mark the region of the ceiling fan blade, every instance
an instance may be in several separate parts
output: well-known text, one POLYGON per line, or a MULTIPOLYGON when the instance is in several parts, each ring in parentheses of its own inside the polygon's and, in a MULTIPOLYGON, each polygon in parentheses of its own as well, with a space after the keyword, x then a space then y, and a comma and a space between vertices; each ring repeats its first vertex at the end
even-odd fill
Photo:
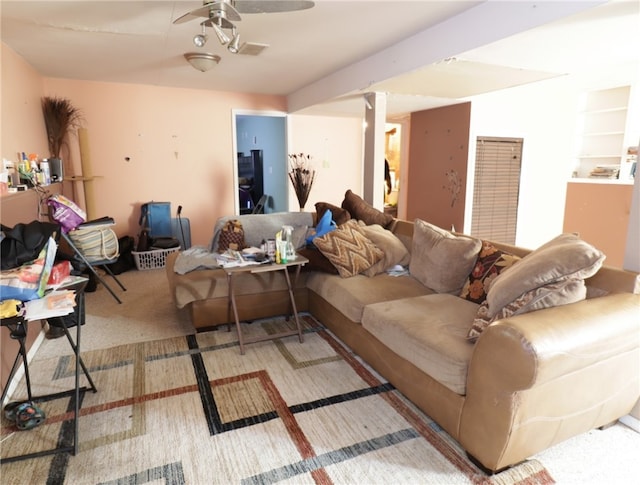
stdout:
POLYGON ((236 0, 234 3, 236 10, 241 13, 251 14, 256 13, 270 13, 285 12, 301 10, 312 8, 315 4, 313 1, 305 0, 236 0))
POLYGON ((210 18, 212 12, 223 12, 222 18, 232 21, 240 21, 241 19, 240 15, 238 12, 230 2, 222 0, 223 1, 217 1, 204 4, 203 6, 193 10, 177 18, 173 22, 174 24, 178 24, 190 21, 199 18, 199 17, 210 18))

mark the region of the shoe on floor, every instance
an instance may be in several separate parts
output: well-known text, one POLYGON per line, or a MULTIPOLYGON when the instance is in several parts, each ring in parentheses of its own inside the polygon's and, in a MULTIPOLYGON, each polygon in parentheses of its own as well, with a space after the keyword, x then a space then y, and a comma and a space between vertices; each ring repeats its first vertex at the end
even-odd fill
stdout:
POLYGON ((24 402, 15 409, 15 421, 16 425, 19 430, 30 430, 44 423, 46 418, 45 412, 33 403, 29 402, 24 402))
POLYGON ((45 338, 50 339, 54 339, 59 338, 65 335, 64 330, 63 328, 59 327, 50 326, 46 333, 45 334, 45 338))

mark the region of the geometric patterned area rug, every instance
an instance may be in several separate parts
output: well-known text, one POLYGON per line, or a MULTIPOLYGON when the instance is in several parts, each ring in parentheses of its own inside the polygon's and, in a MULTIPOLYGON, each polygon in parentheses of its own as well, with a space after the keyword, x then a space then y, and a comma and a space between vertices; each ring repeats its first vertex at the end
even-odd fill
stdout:
MULTIPOLYGON (((408 483, 433 484, 545 484, 556 483, 544 467, 534 459, 493 476, 485 476, 466 457, 459 445, 309 315, 300 315, 306 336, 301 344, 296 336, 246 345, 245 355, 240 355, 235 329, 229 332, 224 329, 181 337, 133 344, 81 353, 99 392, 82 393, 78 455, 65 453, 2 464, 0 480, 4 484, 40 483, 55 484, 269 484, 371 484, 408 483)), ((71 398, 66 398, 40 403, 47 416, 44 424, 30 431, 19 431, 3 418, 1 458, 48 449, 70 439, 71 398)), ((34 395, 71 389, 75 373, 71 352, 60 357, 38 359, 37 353, 29 367, 34 395)), ((294 324, 280 317, 244 324, 246 337, 278 333, 294 324)), ((13 397, 27 395, 22 382, 13 397)))

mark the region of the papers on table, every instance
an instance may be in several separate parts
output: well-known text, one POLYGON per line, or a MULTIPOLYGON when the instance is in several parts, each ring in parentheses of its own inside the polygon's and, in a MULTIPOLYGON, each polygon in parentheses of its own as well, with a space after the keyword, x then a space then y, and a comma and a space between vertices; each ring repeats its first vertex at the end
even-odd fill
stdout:
POLYGON ((29 301, 25 305, 25 318, 29 321, 38 320, 62 316, 70 314, 74 311, 75 304, 75 292, 71 290, 56 290, 47 294, 42 298, 29 301))
POLYGON ((223 253, 215 255, 219 265, 224 268, 241 267, 245 266, 265 264, 270 262, 268 258, 263 259, 259 261, 257 260, 255 255, 259 253, 244 253, 229 249, 223 253))

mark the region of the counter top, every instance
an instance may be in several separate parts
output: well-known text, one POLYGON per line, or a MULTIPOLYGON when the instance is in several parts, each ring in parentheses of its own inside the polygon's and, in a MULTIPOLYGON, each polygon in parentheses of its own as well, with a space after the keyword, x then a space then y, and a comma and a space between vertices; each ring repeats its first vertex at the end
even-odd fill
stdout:
POLYGON ((567 181, 570 183, 587 183, 596 184, 619 185, 634 185, 634 179, 624 180, 615 179, 597 178, 572 178, 567 181))

